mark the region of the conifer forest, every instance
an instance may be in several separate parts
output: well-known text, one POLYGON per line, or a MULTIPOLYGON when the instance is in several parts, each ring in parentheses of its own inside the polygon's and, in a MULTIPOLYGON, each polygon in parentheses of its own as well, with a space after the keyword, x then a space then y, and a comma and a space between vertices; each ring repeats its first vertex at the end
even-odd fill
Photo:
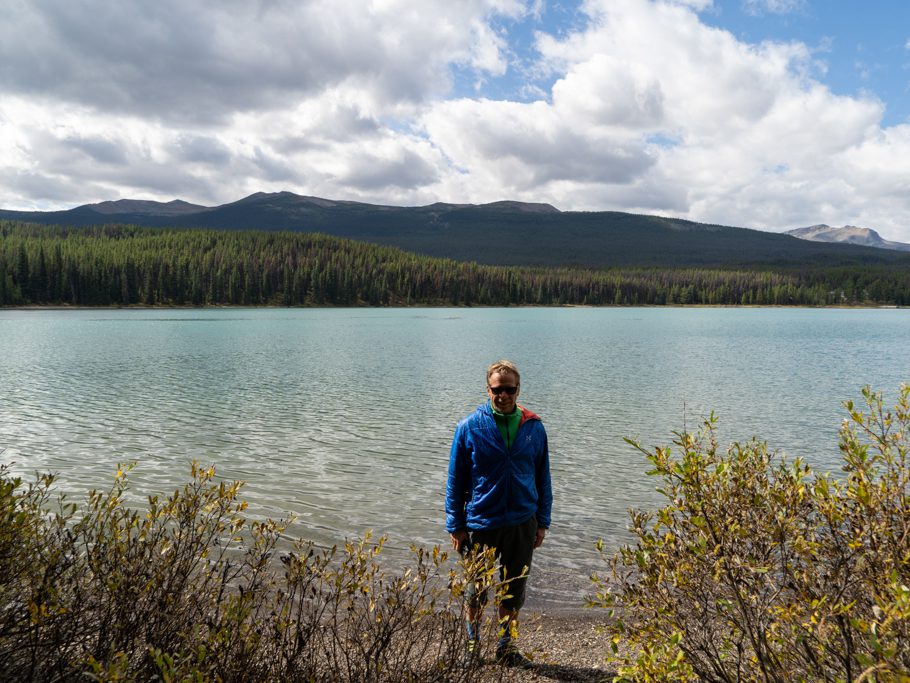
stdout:
POLYGON ((0 221, 0 306, 204 306, 208 305, 301 306, 712 305, 788 305, 811 306, 850 305, 910 305, 910 271, 898 265, 710 269, 635 267, 597 269, 490 266, 422 256, 392 248, 310 233, 158 228, 117 225, 81 227, 44 226, 14 221, 0 221))

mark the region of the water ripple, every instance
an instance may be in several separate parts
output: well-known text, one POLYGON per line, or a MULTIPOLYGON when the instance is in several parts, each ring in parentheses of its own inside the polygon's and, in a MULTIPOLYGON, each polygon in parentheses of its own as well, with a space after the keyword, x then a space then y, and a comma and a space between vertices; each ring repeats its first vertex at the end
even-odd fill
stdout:
POLYGON ((0 457, 18 472, 58 471, 59 489, 79 501, 90 488, 109 488, 118 463, 135 461, 133 501, 140 505, 147 495, 168 494, 188 479, 191 460, 215 464, 222 480, 242 479, 253 519, 297 517, 287 532, 327 547, 371 529, 389 535, 388 554, 404 558, 411 543, 445 543, 443 499, 450 441, 455 422, 483 400, 483 366, 495 357, 513 357, 523 369, 522 402, 544 416, 550 439, 555 495, 553 531, 535 561, 535 596, 576 600, 587 584, 586 574, 600 566, 593 543, 602 536, 610 549, 628 540, 628 507, 649 507, 661 502, 642 456, 621 441, 623 436, 638 436, 646 446, 667 443, 675 429, 693 428, 709 409, 719 412, 722 440, 743 439, 759 434, 790 454, 804 455, 818 469, 838 469, 836 439, 841 400, 855 398, 866 383, 893 394, 900 382, 910 380, 910 362, 905 351, 907 311, 840 311, 596 309, 462 309, 421 311, 269 310, 0 312, 0 457))

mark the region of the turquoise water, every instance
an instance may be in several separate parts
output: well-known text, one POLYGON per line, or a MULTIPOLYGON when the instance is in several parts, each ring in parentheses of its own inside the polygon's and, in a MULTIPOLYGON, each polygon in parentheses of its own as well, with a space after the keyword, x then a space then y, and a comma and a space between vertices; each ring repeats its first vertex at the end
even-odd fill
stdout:
POLYGON ((445 543, 443 496, 450 438, 455 422, 484 399, 484 369, 490 361, 508 356, 523 370, 521 402, 542 415, 550 437, 555 499, 552 533, 535 559, 534 594, 541 600, 577 593, 598 563, 592 544, 601 536, 613 547, 626 538, 627 507, 659 503, 643 457, 622 441, 624 436, 640 437, 646 444, 668 443, 674 430, 693 428, 708 411, 715 410, 723 442, 758 435, 787 454, 802 456, 819 470, 838 470, 837 431, 844 414, 841 401, 857 398, 866 383, 893 399, 900 383, 910 381, 910 314, 906 310, 538 308, 504 309, 267 309, 0 311, 0 458, 19 472, 52 471, 60 474, 60 488, 80 496, 90 488, 108 486, 119 462, 137 461, 132 479, 137 497, 169 491, 187 479, 191 459, 217 465, 219 476, 244 479, 253 516, 299 516, 291 531, 325 546, 371 529, 389 535, 392 557, 411 544, 445 543))

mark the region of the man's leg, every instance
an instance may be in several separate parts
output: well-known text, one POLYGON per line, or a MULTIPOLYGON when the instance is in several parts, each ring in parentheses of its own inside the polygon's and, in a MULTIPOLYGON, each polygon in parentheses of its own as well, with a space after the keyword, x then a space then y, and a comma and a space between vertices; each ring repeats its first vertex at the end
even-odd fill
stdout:
POLYGON ((508 646, 517 633, 519 609, 510 609, 500 604, 499 609, 500 639, 498 644, 498 648, 508 646))
POLYGON ((521 668, 529 668, 533 666, 533 662, 523 655, 513 642, 517 634, 519 610, 500 606, 499 610, 500 622, 500 636, 496 648, 496 660, 503 665, 521 668))
MULTIPOLYGON (((466 605, 466 616, 465 625, 468 642, 465 662, 466 666, 473 666, 481 661, 481 644, 480 640, 482 615, 487 601, 487 590, 480 587, 474 576, 468 576, 464 597, 466 605)), ((466 560, 474 548, 486 549, 481 544, 477 544, 476 532, 471 532, 469 539, 462 551, 462 555, 466 560)))
POLYGON ((513 642, 517 634, 519 612, 524 603, 527 575, 530 569, 533 552, 533 546, 537 528, 536 520, 532 518, 526 522, 509 530, 501 541, 502 565, 508 581, 508 595, 499 606, 500 626, 500 636, 496 650, 496 659, 505 665, 529 668, 533 663, 522 655, 513 642))
POLYGON ((469 641, 478 641, 480 636, 480 623, 483 613, 483 605, 473 606, 469 605, 467 609, 466 628, 469 641))

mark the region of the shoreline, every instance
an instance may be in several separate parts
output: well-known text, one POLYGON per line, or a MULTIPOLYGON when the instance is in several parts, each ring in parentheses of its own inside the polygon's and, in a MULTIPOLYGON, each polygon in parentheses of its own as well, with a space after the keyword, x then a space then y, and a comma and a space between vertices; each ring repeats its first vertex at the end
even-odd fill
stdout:
POLYGON ((389 310, 458 309, 462 310, 481 309, 552 309, 569 308, 602 309, 773 309, 822 310, 904 310, 908 307, 893 304, 839 305, 812 306, 760 304, 647 304, 623 306, 606 304, 602 305, 564 304, 551 306, 528 304, 514 304, 505 306, 481 305, 422 304, 417 305, 375 306, 368 305, 340 306, 324 305, 314 306, 252 305, 230 304, 180 305, 157 305, 135 304, 127 305, 91 306, 60 304, 49 304, 45 305, 0 306, 0 311, 105 311, 128 310, 269 310, 389 310))
POLYGON ((616 672, 605 659, 611 651, 611 639, 604 627, 608 624, 609 618, 605 610, 594 608, 583 608, 583 612, 568 614, 558 610, 531 608, 527 607, 522 612, 519 624, 519 636, 516 643, 520 650, 534 662, 535 666, 531 670, 504 669, 493 663, 490 656, 485 656, 485 664, 480 673, 480 681, 515 681, 521 683, 554 680, 581 683, 591 683, 611 680, 616 672))

